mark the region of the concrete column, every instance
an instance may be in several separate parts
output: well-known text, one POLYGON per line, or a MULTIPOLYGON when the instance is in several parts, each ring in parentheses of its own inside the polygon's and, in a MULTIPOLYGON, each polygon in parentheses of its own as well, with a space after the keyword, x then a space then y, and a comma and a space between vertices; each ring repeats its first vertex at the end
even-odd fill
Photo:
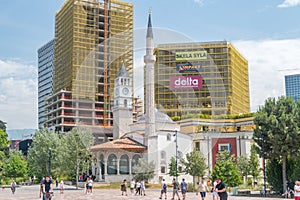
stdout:
POLYGON ((120 175, 120 159, 117 159, 117 175, 120 175))
POLYGON ((133 159, 129 158, 129 174, 132 174, 132 160, 133 159))

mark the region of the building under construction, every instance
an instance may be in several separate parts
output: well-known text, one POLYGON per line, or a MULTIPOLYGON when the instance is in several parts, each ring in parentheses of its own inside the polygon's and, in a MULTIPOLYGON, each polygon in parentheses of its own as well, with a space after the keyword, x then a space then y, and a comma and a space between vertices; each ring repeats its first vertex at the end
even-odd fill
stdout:
POLYGON ((60 11, 56 13, 55 28, 54 72, 53 79, 53 95, 47 99, 46 106, 46 120, 45 125, 58 131, 65 132, 71 130, 73 126, 82 125, 90 126, 94 130, 110 132, 113 121, 112 117, 111 104, 113 96, 114 80, 119 70, 122 63, 124 63, 128 71, 132 76, 133 70, 133 6, 132 4, 114 0, 67 0, 63 5, 60 11))
POLYGON ((157 46, 155 53, 157 58, 155 70, 155 99, 158 109, 172 117, 177 116, 178 119, 196 117, 201 118, 201 115, 217 116, 224 115, 234 115, 248 113, 250 112, 249 85, 248 74, 248 62, 228 41, 221 41, 219 42, 180 43, 176 44, 162 44, 157 46))

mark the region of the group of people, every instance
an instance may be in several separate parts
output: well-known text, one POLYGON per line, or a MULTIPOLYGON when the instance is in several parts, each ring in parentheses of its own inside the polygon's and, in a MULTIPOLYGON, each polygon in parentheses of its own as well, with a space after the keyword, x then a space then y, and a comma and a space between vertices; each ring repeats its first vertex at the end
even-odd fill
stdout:
MULTIPOLYGON (((217 178, 214 182, 213 187, 211 191, 213 192, 213 200, 227 200, 228 196, 225 185, 221 180, 217 178)), ((177 195, 177 199, 180 200, 179 191, 180 190, 181 190, 182 198, 184 200, 186 199, 186 194, 188 190, 188 185, 185 181, 185 179, 182 179, 181 183, 180 183, 174 178, 172 182, 172 187, 173 189, 172 196, 171 200, 173 200, 177 195)), ((210 192, 207 182, 205 178, 202 178, 201 183, 200 181, 197 189, 196 194, 197 196, 200 192, 201 198, 203 200, 204 200, 206 196, 206 192, 210 192)), ((167 184, 165 180, 164 178, 161 184, 161 194, 159 198, 160 199, 164 198, 167 199, 167 184)))
MULTIPOLYGON (((144 179, 135 181, 133 178, 130 182, 129 186, 130 188, 131 195, 139 195, 146 196, 145 190, 146 188, 144 179)), ((121 184, 121 193, 122 195, 126 195, 127 197, 127 182, 125 178, 121 184)))
POLYGON ((295 181, 294 190, 290 189, 290 187, 287 187, 287 189, 285 193, 284 194, 285 198, 290 198, 292 193, 293 195, 294 193, 294 199, 296 200, 300 200, 300 181, 295 181))
MULTIPOLYGON (((178 200, 180 200, 179 194, 178 191, 181 190, 182 195, 182 199, 185 200, 186 196, 186 192, 188 191, 188 185, 185 181, 184 177, 179 185, 179 182, 174 178, 173 177, 172 184, 173 191, 172 196, 172 200, 174 200, 175 195, 177 196, 178 200)), ((159 198, 160 199, 162 199, 164 194, 165 199, 167 199, 167 184, 164 178, 161 185, 161 194, 159 198)))

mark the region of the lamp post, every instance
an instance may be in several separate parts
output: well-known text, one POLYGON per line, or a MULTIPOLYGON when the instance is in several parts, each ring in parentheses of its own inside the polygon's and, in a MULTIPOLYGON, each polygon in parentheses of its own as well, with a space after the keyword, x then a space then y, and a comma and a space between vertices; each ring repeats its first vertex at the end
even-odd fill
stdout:
POLYGON ((173 136, 175 136, 175 146, 176 144, 175 149, 176 151, 175 156, 176 162, 175 164, 176 168, 176 172, 175 170, 176 174, 176 181, 178 181, 178 146, 177 137, 178 131, 176 128, 175 133, 173 136))
POLYGON ((263 161, 263 177, 264 183, 263 196, 266 197, 266 176, 265 161, 265 144, 264 137, 264 133, 265 132, 261 131, 262 139, 262 151, 263 157, 262 155, 263 161))
POLYGON ((51 149, 50 147, 48 151, 49 155, 48 166, 49 167, 48 170, 48 175, 50 178, 51 172, 51 149))

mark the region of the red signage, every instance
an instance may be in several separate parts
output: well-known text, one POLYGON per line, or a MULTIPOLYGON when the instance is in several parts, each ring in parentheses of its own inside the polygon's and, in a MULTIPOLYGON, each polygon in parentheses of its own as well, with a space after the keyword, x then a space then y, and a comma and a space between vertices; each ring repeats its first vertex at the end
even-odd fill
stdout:
POLYGON ((171 90, 188 89, 198 89, 202 88, 202 76, 171 76, 170 79, 170 88, 171 90))

